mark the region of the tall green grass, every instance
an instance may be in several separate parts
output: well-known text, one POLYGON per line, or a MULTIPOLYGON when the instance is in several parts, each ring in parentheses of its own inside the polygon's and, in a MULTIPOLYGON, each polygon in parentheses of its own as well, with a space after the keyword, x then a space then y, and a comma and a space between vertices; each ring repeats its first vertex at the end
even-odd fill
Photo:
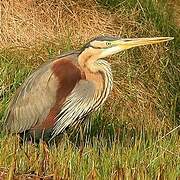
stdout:
POLYGON ((46 176, 62 179, 129 179, 177 179, 180 175, 179 141, 179 138, 177 132, 173 132, 168 136, 164 136, 164 139, 159 133, 155 139, 151 134, 144 134, 143 131, 138 135, 135 134, 133 138, 127 132, 122 140, 114 140, 110 146, 103 136, 98 137, 94 137, 91 143, 87 142, 83 145, 77 146, 69 140, 66 135, 57 146, 48 147, 44 144, 40 143, 39 147, 34 147, 34 145, 29 144, 25 144, 24 147, 20 147, 14 137, 1 139, 0 158, 0 166, 5 168, 0 171, 4 171, 8 168, 7 176, 10 176, 11 171, 23 175, 23 177, 29 177, 33 174, 44 177, 46 176))

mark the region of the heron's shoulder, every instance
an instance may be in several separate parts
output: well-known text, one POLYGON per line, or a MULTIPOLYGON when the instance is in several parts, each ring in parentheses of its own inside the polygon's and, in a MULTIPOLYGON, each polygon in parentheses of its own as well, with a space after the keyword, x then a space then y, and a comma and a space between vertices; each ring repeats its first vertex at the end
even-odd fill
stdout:
POLYGON ((59 59, 60 60, 66 58, 67 59, 68 58, 72 60, 77 61, 77 57, 79 56, 80 52, 81 51, 75 50, 71 50, 73 51, 66 52, 55 57, 57 58, 54 59, 59 59))
POLYGON ((71 50, 73 51, 69 51, 61 54, 57 56, 57 58, 61 58, 69 56, 77 56, 81 53, 80 52, 79 50, 71 50))
POLYGON ((69 77, 71 78, 75 78, 77 80, 81 79, 85 79, 85 77, 84 73, 78 64, 75 60, 67 56, 60 59, 55 60, 57 61, 53 61, 53 63, 51 67, 52 71, 56 76, 60 78, 64 77, 69 78, 69 77))
POLYGON ((78 51, 72 51, 65 53, 54 57, 50 59, 49 59, 39 66, 36 70, 31 73, 31 77, 33 75, 40 74, 38 73, 42 74, 48 71, 48 69, 51 69, 54 65, 55 64, 60 66, 66 64, 73 64, 78 67, 78 62, 77 60, 79 53, 78 51))
POLYGON ((82 70, 79 65, 78 61, 78 57, 80 53, 80 51, 75 50, 77 51, 72 51, 61 55, 56 57, 56 58, 51 61, 51 67, 55 70, 63 71, 63 69, 66 69, 66 73, 68 73, 68 71, 74 69, 75 72, 79 71, 77 72, 82 71, 82 70))

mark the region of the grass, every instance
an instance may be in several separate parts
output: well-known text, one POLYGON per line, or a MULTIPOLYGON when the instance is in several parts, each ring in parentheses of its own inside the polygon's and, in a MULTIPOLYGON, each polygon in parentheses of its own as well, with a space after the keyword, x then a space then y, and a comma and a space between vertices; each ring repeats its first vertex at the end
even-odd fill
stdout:
POLYGON ((127 1, 109 0, 74 1, 70 0, 64 1, 27 1, 1 1, 1 16, 0 20, 1 26, 0 44, 1 48, 0 53, 0 114, 1 124, 3 124, 3 115, 9 101, 17 89, 28 75, 47 59, 55 57, 57 54, 81 47, 89 39, 100 34, 112 34, 124 37, 135 37, 172 36, 176 38, 173 42, 133 49, 110 58, 114 76, 114 89, 104 107, 91 117, 91 122, 85 132, 77 132, 74 138, 65 133, 58 145, 49 147, 42 143, 36 146, 27 143, 20 148, 17 137, 11 137, 1 134, 0 145, 0 177, 8 179, 25 179, 29 177, 37 179, 41 176, 47 179, 143 179, 180 179, 180 142, 178 125, 180 121, 179 74, 180 65, 179 60, 180 31, 174 20, 172 4, 167 1, 139 1, 133 0, 127 1))
POLYGON ((12 169, 24 176, 32 176, 32 172, 41 176, 45 174, 50 176, 57 177, 64 179, 119 179, 159 179, 157 178, 166 179, 176 179, 180 174, 180 162, 178 152, 179 154, 179 138, 176 132, 171 133, 171 135, 163 138, 160 136, 155 138, 150 134, 144 134, 143 131, 138 135, 134 134, 134 139, 130 132, 126 132, 125 137, 120 140, 114 140, 110 147, 104 137, 94 137, 91 143, 86 142, 85 147, 75 147, 66 135, 57 147, 47 148, 46 144, 41 143, 38 149, 33 146, 34 145, 27 144, 22 148, 18 147, 12 139, 3 138, 1 141, 1 160, 0 162, 2 167, 9 167, 9 169, 16 164, 15 168, 12 169))

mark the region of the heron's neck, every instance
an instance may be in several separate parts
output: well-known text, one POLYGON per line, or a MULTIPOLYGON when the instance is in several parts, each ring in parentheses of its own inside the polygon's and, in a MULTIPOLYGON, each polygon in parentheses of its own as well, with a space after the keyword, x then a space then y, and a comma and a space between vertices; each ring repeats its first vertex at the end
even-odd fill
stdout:
MULTIPOLYGON (((91 49, 87 49, 81 53, 78 58, 78 61, 79 65, 84 72, 93 75, 93 74, 95 75, 100 74, 104 76, 105 79, 106 77, 107 76, 112 76, 111 71, 110 65, 107 61, 100 59, 99 58, 98 52, 96 53, 95 54, 95 50, 91 49)), ((98 48, 97 51, 99 51, 98 48)))
POLYGON ((84 72, 86 76, 86 79, 93 82, 95 84, 96 90, 95 94, 95 98, 98 99, 98 103, 97 101, 98 106, 102 104, 106 99, 110 92, 112 88, 113 81, 111 69, 110 65, 107 61, 100 59, 97 58, 99 57, 95 55, 91 55, 91 52, 89 51, 81 53, 78 59, 78 62, 81 68, 84 72))
POLYGON ((95 63, 98 59, 98 57, 95 53, 94 54, 92 49, 91 49, 87 49, 85 50, 80 54, 78 58, 78 62, 81 68, 84 69, 88 69, 90 72, 95 73, 99 71, 99 68, 98 70, 95 63))

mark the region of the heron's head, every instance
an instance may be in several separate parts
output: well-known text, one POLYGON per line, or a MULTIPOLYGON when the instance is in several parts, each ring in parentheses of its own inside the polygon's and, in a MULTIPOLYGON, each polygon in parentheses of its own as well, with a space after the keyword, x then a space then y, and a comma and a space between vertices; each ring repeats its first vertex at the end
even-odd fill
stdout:
POLYGON ((154 44, 167 41, 174 39, 173 37, 163 37, 145 38, 122 38, 110 36, 99 36, 93 39, 84 46, 81 51, 82 52, 90 50, 92 56, 93 55, 97 55, 95 56, 99 58, 98 59, 106 57, 117 53, 134 47, 152 44, 154 44))

